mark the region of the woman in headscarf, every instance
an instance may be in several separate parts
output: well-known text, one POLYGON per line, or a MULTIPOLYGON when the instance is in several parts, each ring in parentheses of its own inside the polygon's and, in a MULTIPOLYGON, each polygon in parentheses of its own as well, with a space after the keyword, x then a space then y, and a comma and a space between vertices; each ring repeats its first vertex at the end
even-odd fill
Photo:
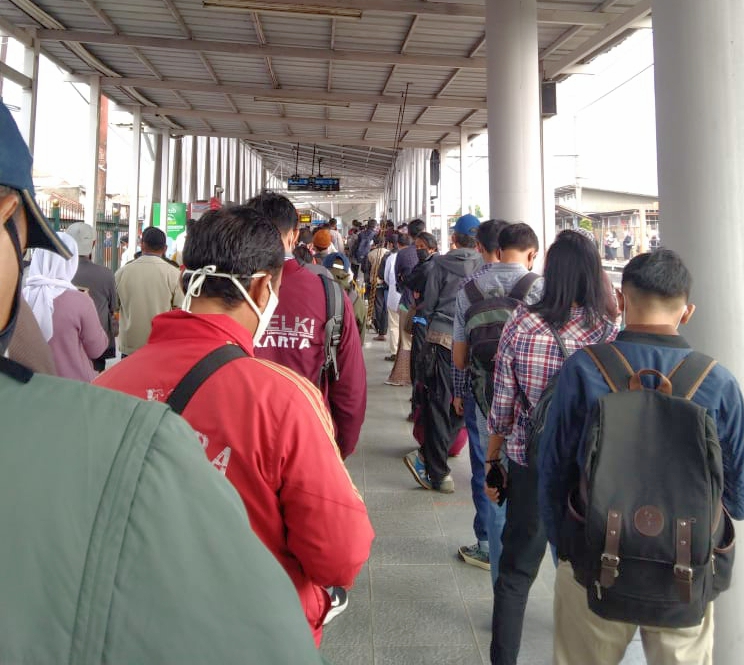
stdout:
POLYGON ((50 346, 58 376, 89 382, 96 376, 92 363, 93 359, 100 357, 108 346, 108 338, 100 323, 93 301, 87 294, 80 291, 71 283, 78 266, 78 249, 75 240, 67 233, 59 233, 60 237, 71 252, 73 258, 66 260, 54 253, 42 249, 35 250, 23 292, 23 296, 30 306, 38 323, 44 338, 50 346))

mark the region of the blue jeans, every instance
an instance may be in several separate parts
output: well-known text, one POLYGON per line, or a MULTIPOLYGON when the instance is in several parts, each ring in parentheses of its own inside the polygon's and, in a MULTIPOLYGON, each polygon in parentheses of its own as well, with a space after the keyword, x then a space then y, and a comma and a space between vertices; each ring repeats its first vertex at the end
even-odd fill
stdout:
MULTIPOLYGON (((490 567, 493 587, 498 579, 499 564, 502 550, 501 536, 506 520, 506 511, 507 501, 501 507, 486 498, 489 509, 487 513, 486 529, 489 543, 489 549, 490 567)), ((487 419, 476 405, 475 409, 479 435, 482 443, 483 462, 481 464, 481 471, 482 475, 481 488, 485 482, 485 456, 487 449, 489 435, 487 429, 487 419)), ((506 456, 502 454, 502 463, 506 464, 506 456)))
POLYGON ((472 475, 471 480, 471 488, 473 501, 475 508, 475 515, 473 527, 478 543, 482 545, 488 542, 488 536, 487 527, 490 508, 490 502, 485 493, 484 487, 485 479, 485 463, 486 441, 481 440, 476 415, 478 408, 471 392, 467 389, 464 398, 464 419, 468 435, 469 451, 472 475))

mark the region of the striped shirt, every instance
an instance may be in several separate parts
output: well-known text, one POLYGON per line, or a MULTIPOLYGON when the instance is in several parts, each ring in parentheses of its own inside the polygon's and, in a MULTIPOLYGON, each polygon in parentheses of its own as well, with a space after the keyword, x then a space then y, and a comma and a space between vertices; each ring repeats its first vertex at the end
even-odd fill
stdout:
MULTIPOLYGON (((547 324, 541 316, 530 312, 524 305, 520 305, 505 327, 500 340, 496 361, 494 388, 494 397, 488 423, 489 432, 504 436, 506 440, 506 453, 509 459, 526 467, 526 427, 528 423, 528 414, 519 393, 524 392, 530 404, 535 405, 539 400, 549 380, 560 368, 564 360, 562 353, 547 324)), ((617 333, 617 327, 605 319, 590 329, 584 322, 584 308, 571 308, 569 320, 558 332, 570 354, 587 345, 612 340, 617 333)))

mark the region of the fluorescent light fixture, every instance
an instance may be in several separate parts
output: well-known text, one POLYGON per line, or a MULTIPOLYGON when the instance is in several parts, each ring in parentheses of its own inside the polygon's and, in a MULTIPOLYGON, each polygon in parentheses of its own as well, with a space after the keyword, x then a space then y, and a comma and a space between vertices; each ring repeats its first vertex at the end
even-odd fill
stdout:
POLYGON ((203 0, 203 6, 227 9, 239 9, 249 11, 280 13, 296 15, 326 16, 335 18, 356 19, 361 19, 363 10, 320 4, 305 4, 286 2, 276 2, 268 0, 203 0))
POLYGON ((331 101, 304 99, 284 98, 280 96, 255 96, 252 101, 259 102, 263 102, 289 104, 342 107, 349 108, 350 102, 331 101))

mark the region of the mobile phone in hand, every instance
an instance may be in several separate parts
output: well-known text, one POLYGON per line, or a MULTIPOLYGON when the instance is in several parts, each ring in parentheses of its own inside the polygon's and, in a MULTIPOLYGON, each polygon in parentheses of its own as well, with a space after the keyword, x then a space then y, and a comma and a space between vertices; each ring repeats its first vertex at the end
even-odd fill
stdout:
POLYGON ((502 506, 507 497, 506 475, 506 471, 500 462, 493 462, 486 478, 486 482, 487 486, 498 490, 499 494, 497 505, 502 506))

